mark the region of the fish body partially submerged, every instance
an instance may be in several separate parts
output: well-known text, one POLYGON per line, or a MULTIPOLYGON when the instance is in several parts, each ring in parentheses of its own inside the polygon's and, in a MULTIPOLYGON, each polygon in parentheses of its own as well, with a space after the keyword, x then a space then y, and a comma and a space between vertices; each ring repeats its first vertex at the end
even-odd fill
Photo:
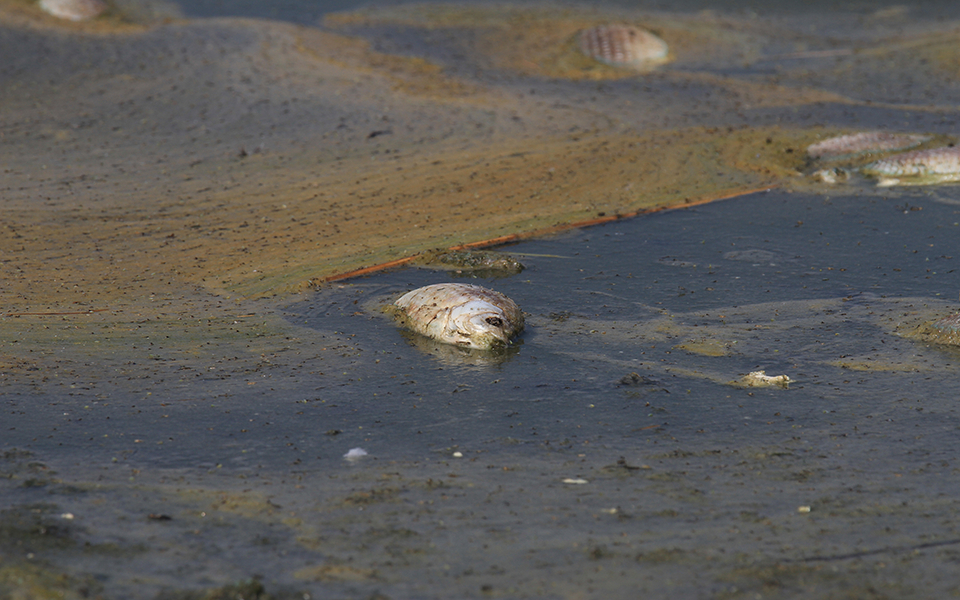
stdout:
POLYGON ((881 154, 893 151, 901 150, 917 146, 931 139, 931 135, 914 134, 879 131, 868 131, 832 137, 809 146, 806 152, 812 160, 829 161, 845 158, 850 158, 862 155, 881 154))
POLYGON ((609 24, 598 26, 582 31, 579 36, 579 46, 584 55, 593 59, 611 66, 641 70, 646 70, 669 61, 669 50, 667 44, 657 36, 645 30, 625 24, 609 24))
POLYGON ((86 21, 97 17, 107 9, 107 4, 101 0, 39 0, 39 7, 45 12, 55 17, 73 21, 86 21))
POLYGON ((476 285, 453 283, 444 283, 419 288, 405 294, 395 301, 397 320, 404 326, 418 333, 443 342, 476 349, 487 349, 508 344, 513 337, 523 330, 524 322, 523 316, 517 304, 502 294, 476 285))
POLYGON ((948 146, 924 150, 914 151, 896 155, 870 163, 860 170, 864 173, 878 178, 878 186, 883 187, 897 185, 922 185, 960 181, 960 147, 948 146))

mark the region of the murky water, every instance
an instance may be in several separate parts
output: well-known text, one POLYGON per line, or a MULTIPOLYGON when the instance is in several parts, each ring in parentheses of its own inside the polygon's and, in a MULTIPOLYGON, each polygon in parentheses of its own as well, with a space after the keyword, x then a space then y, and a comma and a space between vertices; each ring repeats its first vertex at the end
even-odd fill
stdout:
MULTIPOLYGON (((384 125, 379 110, 400 98, 357 78, 349 101, 299 109, 283 94, 326 93, 326 87, 297 79, 270 88, 277 101, 260 107, 267 143, 310 151, 315 136, 330 140, 314 162, 272 154, 243 129, 247 106, 219 88, 248 76, 237 51, 220 53, 215 46, 245 48, 223 26, 223 40, 204 44, 200 29, 177 41, 205 56, 199 90, 181 81, 171 102, 203 104, 206 87, 218 90, 215 113, 238 124, 206 123, 220 137, 174 153, 183 123, 173 118, 157 133, 149 128, 154 108, 125 110, 115 136, 155 141, 133 163, 89 160, 84 126, 34 130, 20 122, 4 122, 10 137, 23 135, 24 156, 59 145, 49 163, 90 172, 123 190, 127 169, 172 186, 159 200, 137 182, 133 213, 111 193, 81 191, 86 175, 60 180, 10 151, 5 301, 18 312, 3 318, 0 597, 634 598, 942 597, 958 592, 952 574, 960 551, 955 519, 960 351, 916 334, 918 325, 958 311, 957 258, 960 257, 960 186, 875 189, 866 181, 832 187, 786 176, 801 142, 825 125, 956 134, 949 23, 954 5, 928 6, 928 12, 874 5, 830 17, 780 5, 771 16, 795 37, 774 40, 750 24, 748 3, 725 9, 737 18, 721 37, 712 13, 694 13, 710 4, 658 8, 679 11, 659 24, 680 39, 701 24, 727 46, 709 61, 689 53, 652 78, 601 82, 540 79, 490 49, 486 33, 462 37, 390 20, 422 13, 388 13, 361 23, 365 34, 380 32, 376 50, 434 58, 492 98, 513 94, 547 97, 523 122, 497 113, 511 108, 404 99, 407 125, 384 125), (371 159, 413 148, 414 160, 397 164, 421 176, 439 197, 462 193, 440 175, 443 164, 421 160, 422 147, 445 139, 467 139, 449 168, 456 173, 490 142, 506 160, 535 154, 535 143, 511 155, 499 138, 547 130, 556 115, 576 136, 596 127, 632 134, 654 125, 705 129, 678 134, 687 146, 664 144, 693 175, 738 134, 737 155, 703 177, 750 183, 742 154, 776 174, 777 189, 497 247, 527 266, 509 278, 463 279, 505 292, 528 314, 526 333, 505 354, 464 353, 399 330, 379 308, 410 288, 451 279, 454 274, 424 268, 401 268, 262 300, 237 299, 232 286, 317 272, 305 257, 325 256, 296 219, 305 220, 316 239, 335 234, 323 227, 347 226, 357 214, 305 211, 337 201, 289 195, 309 188, 311 172, 346 170, 334 191, 347 194, 353 184, 338 153, 371 159), (789 376, 788 387, 742 387, 751 371, 789 376), (849 56, 813 22, 872 50, 849 56), (286 110, 331 120, 291 125, 286 110), (53 216, 32 220, 38 197, 53 216), (348 105, 355 114, 335 126, 337 110, 348 105), (56 293, 35 286, 53 273, 56 293), (455 126, 469 121, 483 144, 455 126), (57 231, 78 243, 57 249, 57 231), (354 461, 343 455, 355 447, 369 453, 354 461)), ((188 18, 226 14, 315 24, 325 11, 343 6, 210 2, 181 7, 188 18)), ((104 80, 76 82, 86 110, 98 113, 96 87, 130 79, 123 53, 102 68, 104 80)), ((535 165, 581 165, 587 146, 562 146, 535 165)), ((596 186, 590 217, 626 201, 596 186)), ((11 67, 2 73, 29 89, 60 89, 11 67)), ((28 115, 29 93, 7 90, 4 99, 28 115)), ((369 228, 336 240, 362 247, 369 228)), ((493 170, 523 169, 503 160, 493 170)))
POLYGON ((530 317, 517 351, 494 361, 465 355, 400 332, 376 307, 410 287, 445 280, 449 275, 425 269, 404 269, 325 288, 284 310, 290 321, 348 342, 343 362, 330 369, 262 367, 247 374, 248 389, 225 390, 216 377, 182 378, 159 394, 167 401, 98 401, 96 381, 39 404, 32 394, 6 394, 9 414, 20 414, 4 439, 56 465, 56 478, 16 456, 8 459, 10 501, 34 507, 27 518, 64 527, 61 514, 72 513, 69 534, 96 545, 65 565, 71 571, 99 573, 104 543, 140 547, 105 584, 112 591, 263 576, 271 591, 301 590, 320 595, 387 593, 389 597, 504 595, 562 597, 583 589, 627 598, 636 588, 659 594, 746 596, 777 582, 785 594, 868 589, 888 580, 910 593, 919 570, 926 586, 947 590, 952 583, 935 573, 951 561, 958 536, 947 517, 954 509, 959 351, 898 336, 897 329, 956 310, 954 275, 959 211, 954 187, 887 197, 872 192, 840 197, 774 192, 624 221, 506 247, 528 265, 521 275, 481 282, 515 297, 530 317), (792 378, 789 389, 738 388, 727 383, 757 368, 792 378), (82 445, 82 463, 59 456, 58 448, 82 445), (370 454, 352 464, 340 456, 359 446, 370 454), (148 581, 121 575, 142 569, 152 574, 148 581))

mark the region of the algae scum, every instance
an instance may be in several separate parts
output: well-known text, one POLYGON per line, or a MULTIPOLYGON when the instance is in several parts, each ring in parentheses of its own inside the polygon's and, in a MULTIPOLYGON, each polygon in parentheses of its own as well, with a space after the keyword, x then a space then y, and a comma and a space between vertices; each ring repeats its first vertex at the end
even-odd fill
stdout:
POLYGON ((757 15, 736 10, 671 12, 573 5, 404 5, 329 15, 282 6, 252 20, 188 19, 169 3, 118 3, 108 16, 89 23, 61 24, 23 0, 0 0, 0 43, 10 60, 0 67, 3 226, 1 343, 0 598, 209 598, 944 597, 957 594, 957 439, 960 192, 952 185, 882 189, 859 177, 832 186, 816 178, 803 149, 836 133, 890 129, 955 143, 960 89, 954 6, 922 15, 894 5, 846 13, 782 6, 757 15), (468 351, 400 330, 381 308, 415 287, 452 280, 495 288, 520 304, 528 327, 516 343, 498 353, 468 351), (670 62, 642 75, 591 62, 576 53, 576 31, 614 20, 642 26, 667 41, 670 62), (408 265, 334 281, 338 276, 391 261, 408 265), (741 378, 760 371, 786 382, 748 387, 741 378), (303 27, 271 20, 313 14, 303 27), (484 255, 472 242, 508 241, 484 255), (618 216, 676 206, 685 207, 617 221, 618 216), (605 225, 564 230, 571 222, 609 222, 605 225))

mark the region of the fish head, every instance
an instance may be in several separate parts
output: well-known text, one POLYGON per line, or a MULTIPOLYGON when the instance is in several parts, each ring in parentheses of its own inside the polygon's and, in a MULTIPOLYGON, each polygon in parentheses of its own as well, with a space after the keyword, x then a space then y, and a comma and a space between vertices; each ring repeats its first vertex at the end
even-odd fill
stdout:
POLYGON ((450 324, 452 325, 450 333, 450 341, 458 345, 479 349, 485 349, 508 344, 511 337, 516 330, 515 324, 511 323, 501 308, 484 301, 473 301, 456 308, 451 315, 450 324))

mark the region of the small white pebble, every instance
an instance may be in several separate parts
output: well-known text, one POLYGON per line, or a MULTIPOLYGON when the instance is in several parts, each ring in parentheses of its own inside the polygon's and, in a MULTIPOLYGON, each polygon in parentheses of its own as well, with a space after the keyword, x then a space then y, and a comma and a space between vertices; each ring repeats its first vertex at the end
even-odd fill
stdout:
POLYGON ((74 514, 70 513, 64 513, 60 515, 61 518, 67 520, 72 520, 75 518, 74 514))
POLYGON ((610 508, 606 509, 601 509, 601 512, 608 514, 613 515, 617 514, 619 512, 618 508, 610 508))
POLYGON ((463 456, 462 452, 457 451, 452 454, 452 456, 455 458, 462 458, 463 456))
POLYGON ((343 457, 344 458, 351 461, 357 460, 363 457, 368 455, 368 452, 361 448, 357 447, 349 450, 343 457))
POLYGON ((811 511, 811 507, 807 505, 802 505, 797 508, 798 513, 810 513, 811 511))
POLYGON ((566 478, 562 480, 562 483, 580 485, 589 483, 586 479, 572 478, 566 478))

